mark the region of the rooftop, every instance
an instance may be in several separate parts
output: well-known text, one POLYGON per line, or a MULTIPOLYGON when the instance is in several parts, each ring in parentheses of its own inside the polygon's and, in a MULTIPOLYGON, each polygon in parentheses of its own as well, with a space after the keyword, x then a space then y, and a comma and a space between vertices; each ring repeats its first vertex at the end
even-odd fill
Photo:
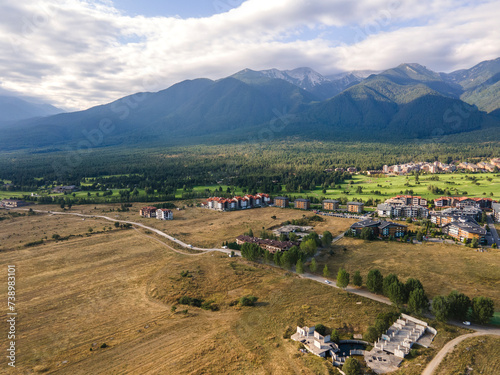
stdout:
POLYGON ((349 202, 346 204, 351 205, 356 205, 360 206, 365 204, 361 202, 349 202))

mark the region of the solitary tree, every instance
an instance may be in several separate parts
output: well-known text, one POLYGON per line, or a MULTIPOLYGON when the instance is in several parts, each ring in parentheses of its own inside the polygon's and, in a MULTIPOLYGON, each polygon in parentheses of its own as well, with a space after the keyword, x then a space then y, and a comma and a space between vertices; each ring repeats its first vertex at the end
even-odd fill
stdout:
POLYGON ((469 297, 462 293, 456 291, 452 291, 447 297, 448 302, 450 306, 450 318, 460 320, 467 320, 470 307, 471 307, 471 301, 469 297))
POLYGON ((409 295, 408 304, 408 308, 413 312, 419 315, 421 315, 428 307, 428 300, 423 289, 416 289, 412 291, 411 291, 409 295))
POLYGON ((418 279, 410 278, 406 280, 405 286, 406 292, 408 296, 412 291, 416 289, 420 289, 424 290, 423 286, 419 280, 418 279))
POLYGON ((282 267, 289 270, 290 269, 292 265, 290 257, 290 253, 287 251, 285 251, 281 256, 280 262, 282 267))
POLYGON ((315 331, 324 336, 326 335, 327 329, 323 324, 316 324, 315 327, 315 331))
POLYGON ((310 263, 309 268, 312 273, 315 273, 317 270, 317 263, 315 259, 316 258, 313 258, 310 263))
POLYGON ((374 293, 381 293, 383 289, 383 277, 379 270, 377 269, 372 269, 374 270, 370 270, 367 276, 366 285, 369 290, 374 293))
POLYGON ((356 375, 360 374, 361 370, 361 366, 359 362, 356 358, 350 357, 349 357, 344 364, 342 368, 342 371, 347 375, 356 375))
POLYGON ((296 264, 296 271, 298 274, 302 274, 304 273, 304 269, 303 262, 301 259, 299 259, 296 264))
POLYGON ((273 257, 273 261, 276 266, 280 266, 281 262, 280 260, 281 256, 281 252, 276 252, 273 257))
POLYGON ((405 301, 405 291, 404 284, 398 281, 394 281, 389 287, 388 294, 389 299, 397 306, 402 306, 405 301))
POLYGON ((344 269, 342 268, 340 268, 337 275, 337 286, 344 289, 345 288, 348 286, 350 277, 349 273, 344 269))
POLYGON ((330 273, 327 265, 325 264, 324 268, 323 269, 323 275, 325 278, 329 277, 330 273))
POLYGON ((383 283, 383 294, 388 297, 390 296, 390 292, 389 289, 393 283, 399 282, 397 275, 391 273, 385 277, 384 276, 383 283))
POLYGON ((379 332, 378 331, 374 326, 370 326, 367 330, 363 336, 364 340, 368 342, 373 343, 377 340, 379 336, 379 332))
POLYGON ((354 275, 353 276, 353 285, 358 286, 358 287, 362 286, 362 277, 360 273, 360 271, 356 271, 354 275))
POLYGON ((324 231, 323 234, 321 241, 322 241, 322 245, 325 247, 330 245, 332 241, 333 237, 331 233, 328 231, 324 231))
POLYGON ((432 311, 434 314, 437 320, 444 322, 446 322, 449 317, 450 313, 450 306, 446 297, 442 296, 436 296, 432 301, 432 311))
POLYGON ((331 336, 331 341, 339 343, 338 342, 340 341, 340 337, 339 332, 335 329, 333 329, 330 336, 331 336))
POLYGON ((364 228, 361 230, 360 237, 360 238, 366 240, 370 241, 375 239, 375 237, 372 229, 370 228, 364 228))
POLYGON ((472 316, 473 320, 481 324, 487 324, 493 316, 494 312, 494 303, 492 299, 480 296, 482 297, 477 297, 473 298, 472 303, 472 316))

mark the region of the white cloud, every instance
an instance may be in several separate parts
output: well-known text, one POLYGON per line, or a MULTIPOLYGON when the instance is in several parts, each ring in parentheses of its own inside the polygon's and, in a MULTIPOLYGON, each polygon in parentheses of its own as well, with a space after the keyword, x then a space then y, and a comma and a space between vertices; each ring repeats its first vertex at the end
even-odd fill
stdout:
POLYGON ((325 74, 354 69, 381 69, 397 65, 402 62, 420 62, 432 69, 447 70, 471 66, 479 61, 500 56, 498 18, 500 11, 496 1, 478 1, 471 5, 467 1, 437 0, 247 0, 238 8, 206 18, 129 17, 114 8, 110 1, 46 0, 27 0, 0 6, 0 49, 7 52, 0 59, 0 80, 4 88, 47 99, 56 105, 67 108, 80 109, 110 101, 136 91, 157 91, 183 79, 202 77, 219 78, 247 67, 257 69, 309 66, 325 74), (334 36, 341 31, 352 35, 350 44, 339 43, 334 36), (309 40, 301 40, 302 35, 312 29, 319 36, 309 40))

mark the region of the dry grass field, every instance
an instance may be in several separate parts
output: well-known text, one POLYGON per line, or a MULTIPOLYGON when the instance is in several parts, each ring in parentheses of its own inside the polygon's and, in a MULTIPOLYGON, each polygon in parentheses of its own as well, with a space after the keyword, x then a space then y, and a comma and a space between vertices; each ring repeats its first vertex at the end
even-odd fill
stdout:
POLYGON ((378 268, 384 275, 395 273, 403 281, 411 277, 420 279, 429 297, 448 293, 455 289, 472 297, 481 295, 494 299, 496 310, 500 309, 500 250, 491 249, 482 253, 464 246, 441 244, 431 244, 415 245, 382 241, 366 242, 362 240, 350 238, 344 238, 333 246, 334 255, 330 255, 326 252, 317 260, 321 263, 327 263, 332 274, 336 274, 341 266, 353 273, 359 269, 365 281, 366 276, 370 269, 378 268))
MULTIPOLYGON (((174 221, 162 221, 154 219, 143 218, 139 216, 139 209, 148 204, 142 203, 134 203, 129 212, 109 211, 118 209, 121 205, 109 205, 89 206, 74 206, 69 212, 73 212, 108 216, 113 218, 137 222, 156 228, 194 246, 207 247, 221 246, 223 241, 234 241, 236 237, 251 228, 256 236, 262 230, 277 227, 284 221, 301 218, 305 215, 312 217, 313 213, 292 209, 282 209, 273 207, 259 208, 228 212, 219 212, 197 207, 187 207, 179 211, 174 210, 174 221)), ((319 233, 328 230, 335 236, 343 232, 357 220, 328 217, 324 217, 325 221, 313 223, 315 231, 319 233)), ((62 211, 59 206, 37 206, 34 208, 42 210, 62 211)), ((182 202, 177 203, 178 207, 182 207, 182 202)))
POLYGON ((38 214, 30 216, 24 211, 12 211, 0 210, 0 250, 14 249, 24 247, 24 244, 42 239, 51 241, 54 234, 58 234, 62 237, 72 236, 85 236, 89 235, 89 228, 92 228, 92 236, 99 232, 110 231, 115 231, 113 223, 107 220, 85 219, 71 215, 58 215, 38 214), (13 213, 15 216, 9 215, 8 212, 13 213), (7 218, 2 221, 1 218, 7 218), (17 216, 19 214, 25 216, 17 216))
MULTIPOLYGON (((56 373, 67 374, 112 373, 142 374, 153 373, 171 374, 186 373, 245 373, 252 374, 285 373, 323 374, 334 373, 332 366, 326 361, 298 352, 296 343, 282 338, 286 327, 295 325, 300 317, 307 324, 319 323, 342 329, 341 333, 363 332, 379 312, 388 311, 390 307, 336 290, 267 266, 249 263, 241 259, 231 259, 221 254, 185 255, 172 252, 169 248, 135 230, 118 230, 89 236, 73 237, 65 241, 49 241, 44 244, 26 248, 18 246, 18 237, 12 237, 2 241, 1 264, 16 264, 18 312, 17 373, 56 373), (171 313, 171 305, 182 295, 214 300, 219 305, 220 311, 210 311, 178 305, 175 313, 171 313), (232 300, 251 293, 259 298, 257 306, 241 308, 229 305, 232 300), (184 270, 190 271, 191 277, 184 278, 179 274, 184 270), (100 348, 104 342, 109 347, 100 348)), ((27 229, 43 216, 47 234, 57 231, 64 235, 58 216, 39 215, 18 218, 27 229)), ((5 285, 0 285, 0 295, 6 295, 5 285)), ((86 226, 93 222, 100 227, 100 221, 88 219, 86 226)), ((6 220, 0 226, 3 230, 6 220)))
POLYGON ((448 354, 438 368, 435 375, 483 374, 500 374, 500 338, 491 336, 481 336, 468 339, 459 344, 454 351, 448 354))
MULTIPOLYGON (((282 270, 217 253, 195 254, 178 254, 143 230, 110 230, 110 223, 101 219, 82 219, 77 217, 42 214, 0 220, 0 263, 15 264, 17 271, 18 350, 17 373, 94 374, 329 374, 337 373, 328 361, 299 352, 297 343, 283 338, 284 331, 300 322, 310 325, 321 323, 340 330, 341 336, 364 332, 380 312, 390 311, 392 307, 359 297, 297 276, 282 270), (181 295, 213 301, 220 308, 216 312, 176 303, 181 295), (255 307, 231 306, 231 302, 244 295, 254 295, 259 299, 255 307), (24 248, 24 243, 40 239, 46 235, 49 239, 44 244, 24 248), (50 240, 53 232, 63 236, 76 235, 64 241, 50 240), (182 271, 189 271, 188 276, 181 276, 182 271)), ((211 233, 208 243, 219 244, 227 238, 218 236, 219 230, 226 236, 239 234, 250 226, 255 231, 289 219, 302 217, 302 212, 293 210, 265 209, 223 214, 195 208, 175 212, 179 219, 172 222, 160 222, 154 219, 139 219, 135 212, 121 213, 109 212, 109 208, 91 207, 91 213, 109 216, 147 223, 195 244, 211 233), (172 232, 168 225, 177 225, 172 232)), ((401 374, 417 374, 445 342, 466 330, 432 323, 439 331, 432 349, 419 349, 417 357, 403 363, 401 374)), ((333 270, 339 259, 349 260, 364 243, 345 239, 334 250, 336 255, 328 259, 333 270), (348 247, 344 255, 342 247, 348 247)), ((350 222, 337 219, 317 224, 318 233, 327 228, 335 234, 343 231, 350 222)), ((0 295, 6 295, 6 284, 0 284, 0 295)), ((3 340, 0 350, 6 350, 3 340)))

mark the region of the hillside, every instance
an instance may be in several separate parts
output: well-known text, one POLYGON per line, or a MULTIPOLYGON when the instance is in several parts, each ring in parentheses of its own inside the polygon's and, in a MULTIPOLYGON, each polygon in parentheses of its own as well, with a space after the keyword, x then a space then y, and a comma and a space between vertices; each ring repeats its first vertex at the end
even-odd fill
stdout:
POLYGON ((500 58, 489 61, 484 61, 469 69, 460 70, 447 75, 443 75, 445 80, 460 86, 464 90, 460 97, 466 103, 477 105, 479 109, 487 112, 491 112, 500 108, 500 58))

